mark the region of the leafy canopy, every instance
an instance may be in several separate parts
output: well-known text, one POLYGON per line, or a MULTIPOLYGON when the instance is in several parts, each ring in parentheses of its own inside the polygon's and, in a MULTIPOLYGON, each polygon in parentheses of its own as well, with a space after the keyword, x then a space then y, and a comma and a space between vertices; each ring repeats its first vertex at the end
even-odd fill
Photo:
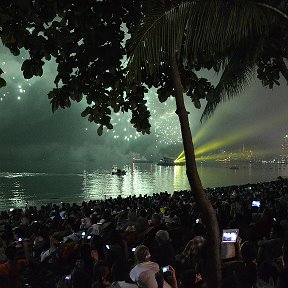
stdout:
MULTIPOLYGON (((53 112, 60 108, 70 107, 72 101, 79 102, 86 98, 87 106, 81 114, 90 121, 99 124, 98 132, 101 136, 104 126, 112 130, 111 113, 132 111, 131 124, 140 132, 149 134, 150 128, 149 119, 150 115, 144 95, 152 86, 156 87, 159 100, 164 103, 170 95, 174 96, 174 90, 170 75, 169 56, 176 54, 184 90, 198 109, 201 105, 200 100, 205 99, 212 105, 211 112, 231 91, 232 96, 241 91, 242 84, 246 82, 256 65, 258 69, 258 76, 266 87, 279 83, 279 73, 286 68, 285 62, 279 62, 287 57, 287 26, 268 9, 252 1, 237 0, 239 1, 184 1, 174 0, 164 1, 167 5, 163 8, 162 1, 138 0, 105 0, 101 1, 93 0, 82 1, 78 0, 2 0, 0 8, 0 35, 2 42, 16 57, 22 49, 28 50, 29 56, 22 64, 23 75, 27 79, 36 76, 42 76, 44 63, 53 57, 57 65, 57 74, 54 81, 56 87, 48 94, 53 112), (218 72, 227 68, 219 84, 215 89, 208 80, 197 76, 194 72, 203 68, 213 69, 218 72), (128 69, 123 61, 127 55, 124 45, 125 33, 132 36, 127 45, 129 61, 128 69), (254 52, 247 54, 248 48, 254 48, 254 52), (238 63, 239 72, 234 63, 238 63)), ((287 1, 273 1, 285 12, 287 8, 287 1)), ((6 85, 6 81, 0 76, 0 88, 6 85)), ((268 5, 270 1, 261 1, 268 5)))

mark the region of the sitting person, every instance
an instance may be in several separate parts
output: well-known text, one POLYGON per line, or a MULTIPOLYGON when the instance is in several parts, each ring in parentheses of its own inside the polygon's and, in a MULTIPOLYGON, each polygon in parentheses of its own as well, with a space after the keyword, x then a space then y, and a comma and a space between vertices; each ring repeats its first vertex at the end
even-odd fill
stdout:
POLYGON ((80 230, 80 226, 77 224, 73 224, 71 228, 72 229, 72 233, 69 235, 65 237, 64 237, 63 241, 64 243, 74 241, 80 241, 81 239, 80 230))
POLYGON ((28 265, 29 257, 29 243, 28 241, 24 241, 23 245, 25 254, 25 259, 16 259, 17 252, 17 248, 14 246, 8 246, 5 251, 8 260, 5 264, 0 264, 0 287, 3 288, 18 288, 22 287, 22 273, 27 265, 28 265))
POLYGON ((126 261, 122 259, 122 260, 115 262, 111 270, 111 277, 113 282, 110 287, 111 288, 136 288, 139 287, 135 284, 131 283, 131 280, 129 276, 129 266, 128 261, 126 261))
MULTIPOLYGON (((150 261, 151 257, 149 249, 145 246, 141 245, 137 247, 134 253, 135 257, 136 263, 135 267, 130 271, 130 277, 134 283, 135 282, 139 287, 148 288, 158 288, 158 283, 156 279, 156 274, 160 271, 159 266, 157 263, 153 262, 150 261)), ((163 288, 167 288, 171 286, 164 280, 163 283, 163 288)))
POLYGON ((203 274, 202 273, 205 265, 206 255, 206 241, 204 237, 200 236, 195 236, 193 239, 188 242, 181 254, 176 255, 176 259, 181 270, 192 269, 197 273, 203 274))
POLYGON ((88 244, 82 244, 80 247, 80 258, 76 263, 72 273, 72 276, 73 288, 86 288, 84 287, 90 288, 93 282, 93 270, 94 264, 98 262, 99 258, 97 249, 96 249, 88 244))
POLYGON ((84 216, 81 220, 80 230, 81 229, 89 229, 91 227, 92 223, 90 216, 90 212, 89 210, 85 210, 84 215, 84 216))
POLYGON ((286 240, 283 245, 282 252, 282 268, 279 273, 278 279, 276 284, 276 288, 284 288, 288 287, 288 240, 286 240))
POLYGON ((168 232, 165 230, 159 230, 156 234, 155 239, 157 243, 155 247, 154 246, 152 251, 153 259, 162 267, 169 265, 175 267, 175 261, 176 263, 175 256, 175 251, 169 241, 170 237, 168 232))
POLYGON ((6 246, 4 241, 2 241, 4 240, 0 238, 0 264, 4 263, 8 260, 7 259, 5 252, 5 246, 6 246))
POLYGON ((259 246, 258 250, 257 261, 258 265, 259 265, 266 262, 271 262, 275 259, 280 257, 282 253, 282 246, 284 242, 284 230, 280 224, 274 224, 271 229, 270 236, 270 238, 265 240, 258 241, 258 246, 259 246))
POLYGON ((257 251, 252 243, 246 241, 241 245, 240 252, 240 259, 234 261, 223 263, 223 281, 227 282, 230 278, 240 285, 241 288, 252 288, 256 287, 257 277, 257 268, 256 259, 257 251))
POLYGON ((142 241, 144 244, 145 245, 151 249, 152 248, 154 243, 155 243, 155 239, 156 233, 160 230, 167 230, 165 223, 162 223, 162 220, 160 214, 154 213, 151 218, 149 227, 145 230, 142 241))
POLYGON ((56 260, 57 255, 56 254, 58 246, 59 248, 60 243, 60 239, 56 239, 56 237, 57 236, 53 235, 51 236, 50 237, 50 246, 47 250, 43 251, 40 255, 40 262, 43 262, 50 263, 50 264, 55 262, 56 260))
POLYGON ((91 287, 94 288, 105 288, 111 286, 110 277, 109 272, 110 274, 109 268, 105 262, 103 261, 99 261, 98 263, 94 265, 93 274, 93 283, 91 287))

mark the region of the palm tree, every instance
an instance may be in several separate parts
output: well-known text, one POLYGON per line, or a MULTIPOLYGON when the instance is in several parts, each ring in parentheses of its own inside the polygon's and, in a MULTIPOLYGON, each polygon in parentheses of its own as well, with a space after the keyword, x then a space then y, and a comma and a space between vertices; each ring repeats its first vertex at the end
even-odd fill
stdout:
POLYGON ((189 124, 188 114, 184 102, 184 97, 185 88, 182 84, 181 77, 185 76, 182 67, 194 67, 199 64, 205 67, 205 61, 199 60, 203 55, 214 61, 214 65, 221 66, 224 70, 221 80, 212 95, 206 95, 208 102, 204 116, 211 115, 219 102, 226 99, 227 93, 231 97, 241 92, 255 67, 257 56, 261 50, 263 39, 268 36, 271 28, 279 16, 288 19, 285 14, 275 7, 270 6, 266 3, 240 0, 236 1, 215 1, 211 0, 191 1, 165 1, 146 0, 147 9, 142 19, 139 20, 139 27, 132 33, 131 38, 127 43, 128 59, 128 82, 137 84, 145 81, 142 75, 147 78, 160 77, 164 74, 168 74, 173 83, 173 95, 175 99, 177 108, 176 112, 179 118, 186 161, 186 173, 196 201, 199 206, 204 223, 207 229, 208 249, 210 260, 207 264, 206 278, 209 287, 219 287, 221 278, 220 239, 218 225, 215 212, 203 188, 197 169, 191 131, 189 124), (247 47, 253 48, 247 55, 247 47), (236 69, 235 63, 239 64, 236 69), (256 41, 258 45, 253 45, 256 41))

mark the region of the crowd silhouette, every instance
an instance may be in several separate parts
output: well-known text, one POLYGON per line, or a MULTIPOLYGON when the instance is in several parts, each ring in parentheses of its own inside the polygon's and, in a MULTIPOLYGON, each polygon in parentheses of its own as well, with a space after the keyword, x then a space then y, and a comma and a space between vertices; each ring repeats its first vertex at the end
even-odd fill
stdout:
MULTIPOLYGON (((11 209, 0 213, 0 288, 40 287, 44 288, 67 287, 75 288, 134 287, 156 288, 161 287, 184 288, 207 287, 205 266, 209 259, 206 247, 208 242, 205 225, 201 219, 201 214, 194 200, 193 191, 176 191, 172 194, 165 192, 156 193, 150 196, 144 195, 102 200, 92 200, 79 204, 73 203, 49 204, 38 207, 27 206, 23 209, 11 209)), ((266 287, 288 288, 288 180, 280 178, 270 182, 227 187, 207 188, 206 192, 216 212, 220 231, 225 231, 221 247, 222 273, 223 278, 221 287, 239 287, 243 288, 266 287)))

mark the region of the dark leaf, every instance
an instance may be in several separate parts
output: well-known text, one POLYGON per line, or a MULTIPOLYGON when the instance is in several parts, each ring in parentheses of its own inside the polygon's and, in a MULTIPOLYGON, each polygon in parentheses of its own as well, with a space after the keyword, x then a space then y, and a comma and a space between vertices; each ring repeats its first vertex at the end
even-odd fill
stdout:
POLYGON ((97 132, 98 136, 101 136, 103 133, 103 125, 102 125, 98 127, 97 132))
POLYGON ((59 103, 56 99, 55 101, 52 101, 52 111, 54 114, 55 110, 56 112, 59 107, 59 103))
POLYGON ((6 85, 6 81, 2 78, 0 78, 0 88, 7 86, 6 85))

